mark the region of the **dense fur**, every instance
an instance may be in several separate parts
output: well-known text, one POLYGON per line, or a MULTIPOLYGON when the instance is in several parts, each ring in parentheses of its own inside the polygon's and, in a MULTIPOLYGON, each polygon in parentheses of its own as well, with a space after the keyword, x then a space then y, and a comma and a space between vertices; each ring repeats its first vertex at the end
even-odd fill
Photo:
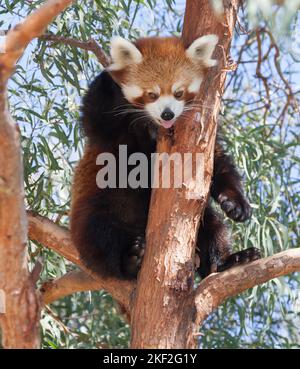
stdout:
POLYGON ((126 99, 138 108, 142 109, 150 115, 157 125, 161 125, 168 129, 173 125, 178 117, 186 110, 188 102, 192 102, 199 90, 203 78, 208 69, 216 64, 216 60, 212 59, 212 55, 218 40, 217 35, 205 35, 195 40, 189 48, 185 49, 182 39, 174 37, 156 37, 139 39, 132 43, 119 37, 112 40, 111 53, 113 63, 109 68, 110 73, 114 80, 121 88, 126 99), (166 108, 172 114, 165 120, 163 113, 166 108))
MULTIPOLYGON (((141 262, 145 245, 145 231, 147 223, 151 189, 133 189, 129 188, 99 189, 96 184, 96 175, 100 168, 96 164, 96 157, 103 152, 110 152, 117 156, 119 144, 128 144, 128 155, 135 152, 143 152, 150 158, 151 153, 155 152, 157 127, 150 118, 146 118, 138 111, 124 111, 124 106, 129 106, 118 84, 114 82, 108 72, 102 72, 91 85, 84 99, 82 119, 84 133, 87 138, 84 155, 75 172, 72 195, 71 224, 72 239, 84 262, 89 268, 103 276, 112 276, 129 279, 136 278, 141 262)), ((209 204, 206 209, 199 231, 197 250, 200 257, 200 273, 203 278, 213 271, 222 271, 235 264, 252 260, 260 256, 256 249, 248 249, 232 255, 230 244, 225 227, 220 218, 209 204)), ((215 153, 215 161, 211 192, 212 199, 216 200, 229 217, 236 221, 244 221, 250 217, 251 213, 250 207, 242 192, 240 177, 231 159, 224 151, 221 145, 217 143, 215 153)))

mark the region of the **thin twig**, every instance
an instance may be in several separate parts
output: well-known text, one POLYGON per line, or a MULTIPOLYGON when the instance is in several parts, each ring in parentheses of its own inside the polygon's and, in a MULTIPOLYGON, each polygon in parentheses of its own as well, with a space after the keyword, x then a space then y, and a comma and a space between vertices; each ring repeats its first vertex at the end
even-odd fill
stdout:
POLYGON ((90 40, 86 41, 82 41, 71 38, 67 38, 62 36, 58 36, 49 34, 47 34, 40 37, 40 40, 53 42, 51 46, 55 46, 55 44, 60 43, 71 46, 79 48, 84 50, 93 52, 95 56, 96 56, 98 60, 103 66, 103 67, 107 67, 110 63, 110 59, 101 47, 95 40, 91 38, 90 40))
POLYGON ((267 103, 265 103, 265 111, 263 120, 266 121, 266 117, 269 109, 271 105, 270 92, 270 90, 268 84, 268 79, 262 74, 261 69, 263 59, 262 50, 262 45, 261 38, 259 30, 257 30, 256 33, 257 42, 258 50, 258 57, 256 70, 256 74, 258 78, 262 80, 266 94, 267 103))

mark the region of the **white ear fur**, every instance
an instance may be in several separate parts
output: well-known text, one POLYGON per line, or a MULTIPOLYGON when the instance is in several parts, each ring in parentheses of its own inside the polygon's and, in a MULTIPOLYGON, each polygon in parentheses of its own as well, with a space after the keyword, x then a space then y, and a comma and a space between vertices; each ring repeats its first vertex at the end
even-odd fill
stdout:
POLYGON ((129 41, 128 41, 121 37, 114 37, 111 41, 111 47, 110 52, 113 63, 109 68, 109 70, 120 70, 129 65, 133 64, 137 64, 141 63, 142 59, 142 55, 135 45, 129 41))
POLYGON ((211 59, 213 52, 218 41, 218 36, 213 34, 209 34, 211 35, 207 35, 200 37, 193 42, 186 51, 186 53, 187 57, 191 59, 195 64, 201 63, 205 64, 207 67, 211 67, 215 66, 218 62, 214 59, 211 59))

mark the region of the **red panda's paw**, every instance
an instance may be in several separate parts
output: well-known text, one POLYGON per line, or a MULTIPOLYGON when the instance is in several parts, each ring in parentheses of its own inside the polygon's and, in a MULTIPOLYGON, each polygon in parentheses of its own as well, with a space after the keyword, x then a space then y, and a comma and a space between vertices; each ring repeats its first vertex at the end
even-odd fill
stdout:
POLYGON ((222 209, 226 214, 228 217, 237 222, 244 222, 249 219, 250 219, 252 214, 252 210, 249 203, 246 198, 242 195, 236 196, 227 196, 229 195, 223 193, 219 195, 218 202, 219 202, 222 209))
POLYGON ((217 266, 217 272, 221 272, 235 266, 252 262, 253 261, 260 259, 262 257, 261 252, 260 250, 254 247, 252 247, 235 253, 230 255, 225 261, 223 264, 217 266))
POLYGON ((134 239, 132 246, 128 249, 126 251, 123 258, 123 264, 122 268, 124 272, 125 276, 131 279, 135 279, 141 267, 142 262, 144 253, 145 251, 145 241, 144 237, 140 236, 139 236, 134 239))

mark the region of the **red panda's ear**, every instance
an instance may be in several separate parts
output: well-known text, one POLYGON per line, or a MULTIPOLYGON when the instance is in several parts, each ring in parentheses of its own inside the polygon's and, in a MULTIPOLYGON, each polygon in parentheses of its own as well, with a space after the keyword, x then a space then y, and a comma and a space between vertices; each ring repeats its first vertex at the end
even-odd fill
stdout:
POLYGON ((200 37, 193 42, 186 51, 187 56, 193 63, 198 64, 204 65, 207 67, 211 67, 217 65, 217 61, 211 58, 216 45, 218 41, 218 35, 211 34, 200 37))
POLYGON ((134 44, 128 41, 121 37, 116 37, 111 40, 111 47, 110 52, 112 60, 112 64, 109 66, 108 70, 112 71, 116 71, 124 69, 124 68, 133 64, 137 64, 141 63, 143 58, 141 53, 134 44))

